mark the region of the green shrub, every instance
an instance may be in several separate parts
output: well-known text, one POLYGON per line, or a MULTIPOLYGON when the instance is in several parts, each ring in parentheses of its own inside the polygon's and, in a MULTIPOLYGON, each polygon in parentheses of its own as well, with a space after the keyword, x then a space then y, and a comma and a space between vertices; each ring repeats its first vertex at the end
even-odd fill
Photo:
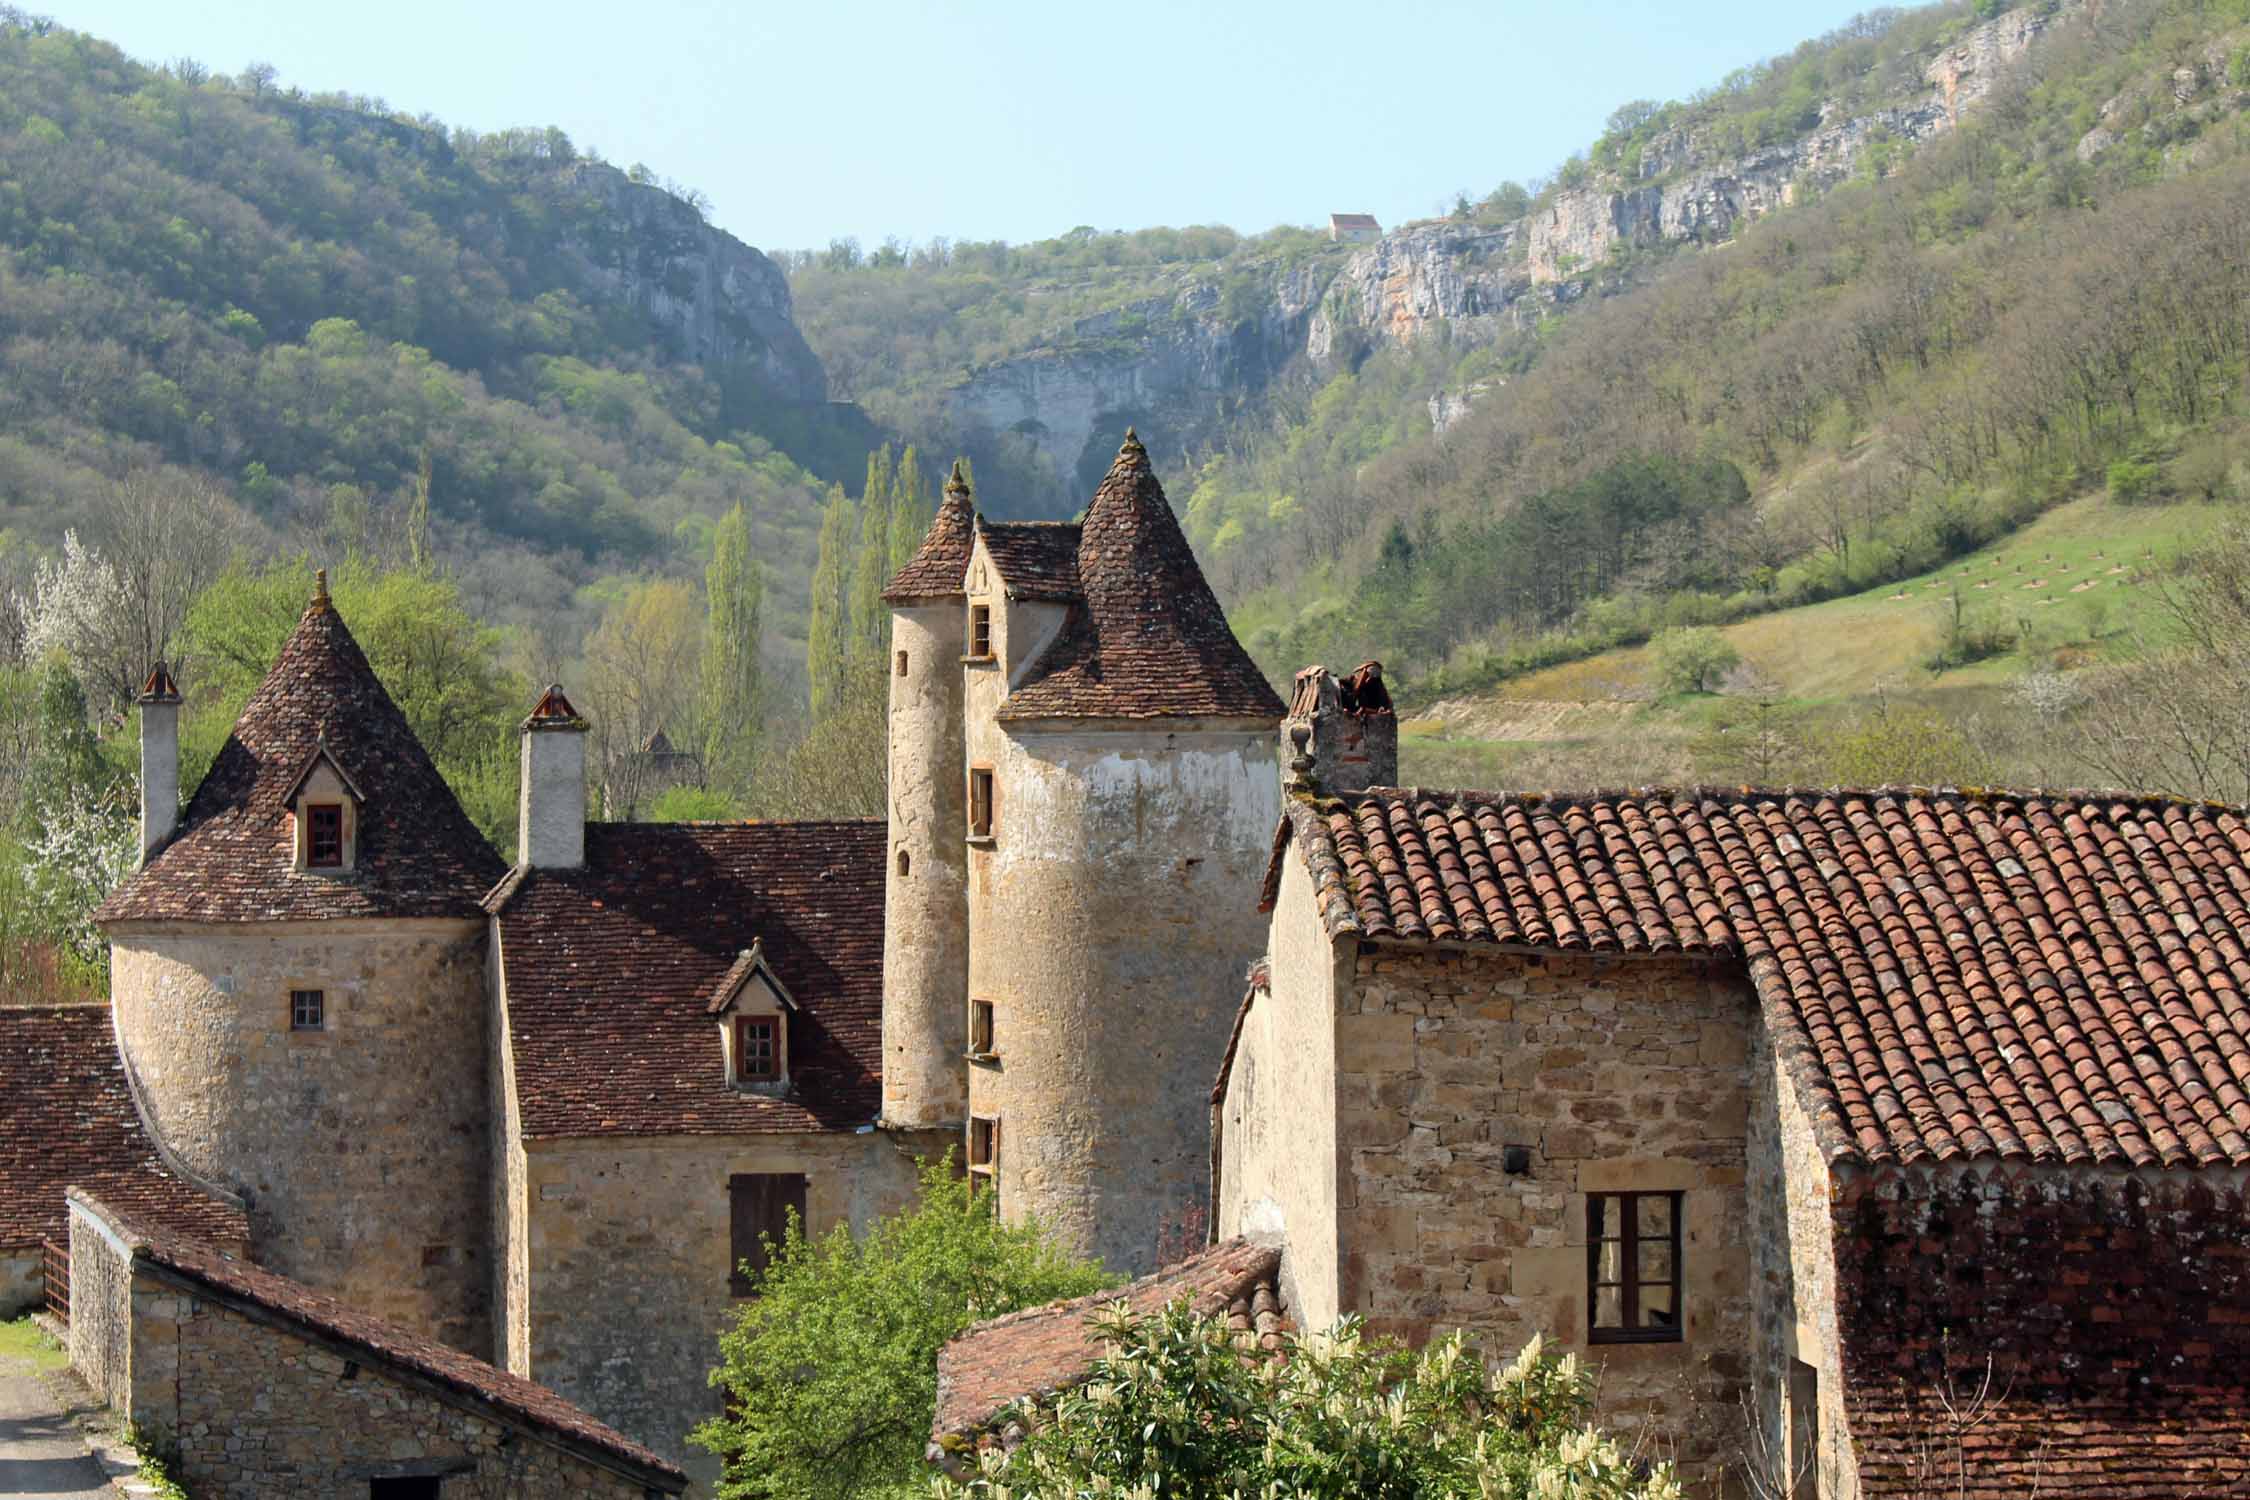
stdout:
POLYGON ((1713 692, 1722 676, 1741 662, 1740 653, 1714 628, 1701 626, 1667 631, 1655 638, 1652 647, 1658 691, 1665 695, 1713 692))
POLYGON ((2156 463, 2133 459, 2121 459, 2110 464, 2106 472, 2107 486, 2111 499, 2124 504, 2142 503, 2157 497, 2160 472, 2156 463))

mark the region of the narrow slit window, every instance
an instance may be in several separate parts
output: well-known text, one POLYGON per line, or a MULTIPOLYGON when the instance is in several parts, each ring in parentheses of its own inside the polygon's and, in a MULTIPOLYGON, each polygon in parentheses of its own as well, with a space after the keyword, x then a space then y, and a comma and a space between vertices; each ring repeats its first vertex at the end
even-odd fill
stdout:
POLYGON ((313 868, 337 868, 343 864, 342 808, 340 804, 313 804, 307 807, 307 865, 313 868))
POLYGON ((994 1005, 990 1000, 972 1000, 970 1015, 970 1050, 973 1055, 983 1057, 994 1055, 994 1005))
POLYGON ((910 875, 911 862, 909 852, 902 848, 896 853, 896 873, 901 877, 906 877, 910 875))
POLYGON ((290 993, 290 1021, 292 1031, 320 1031, 325 1029, 325 991, 318 989, 293 989, 290 993))
POLYGON ((908 676, 909 655, 905 650, 896 651, 896 674, 901 677, 908 676))
POLYGON ((993 772, 988 768, 974 768, 970 771, 969 832, 971 837, 983 838, 992 836, 994 816, 994 785, 993 772))
POLYGON ((1683 1331, 1681 1256, 1682 1193, 1675 1191, 1593 1194, 1588 1197, 1588 1330, 1591 1343, 1680 1341, 1683 1331))
POLYGON ((970 655, 980 659, 992 656, 991 617, 990 607, 985 605, 972 605, 970 612, 970 655))
POLYGON ((773 1082, 780 1078, 780 1018, 770 1017, 738 1017, 736 1025, 736 1058, 738 1079, 743 1082, 773 1082))

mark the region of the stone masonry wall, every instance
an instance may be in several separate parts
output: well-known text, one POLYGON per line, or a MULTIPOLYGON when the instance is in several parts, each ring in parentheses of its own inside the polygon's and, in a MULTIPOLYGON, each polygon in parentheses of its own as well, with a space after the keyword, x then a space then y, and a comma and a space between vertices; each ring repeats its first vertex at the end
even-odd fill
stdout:
POLYGON ((913 1160, 885 1133, 854 1134, 532 1140, 525 1143, 526 1316, 524 1359, 515 1371, 556 1391, 605 1422, 707 1480, 718 1472, 714 1457, 683 1442, 689 1429, 720 1410, 720 1396, 707 1379, 732 1308, 729 1175, 740 1173, 801 1173, 807 1176, 807 1232, 818 1236, 841 1222, 861 1226, 912 1201, 916 1183, 913 1160))
POLYGON ((124 1049, 166 1143, 195 1170, 241 1192, 248 1201, 253 1254, 260 1263, 474 1354, 491 1349, 484 934, 481 922, 429 921, 295 923, 226 930, 181 924, 130 924, 113 931, 113 1000, 124 1049), (290 1029, 290 990, 323 989, 329 1025, 321 1032, 290 1029))
POLYGON ((1758 1462, 1773 1493, 1792 1493, 1788 1480, 1810 1473, 1823 1500, 1855 1500, 1860 1490, 1845 1404, 1836 1298, 1836 1264, 1828 1169, 1813 1134, 1811 1122, 1761 1020, 1752 1032, 1749 1185, 1756 1319, 1752 1386, 1756 1413, 1766 1440, 1760 1445, 1744 1435, 1742 1463, 1758 1462), (1792 1423, 1790 1377, 1792 1360, 1811 1366, 1815 1381, 1814 1451, 1804 1452, 1791 1437, 1807 1428, 1801 1415, 1792 1423))
POLYGON ((85 1211, 73 1205, 70 1213, 71 1307, 67 1346, 71 1365, 104 1402, 122 1411, 130 1408, 131 1273, 129 1252, 123 1243, 105 1232, 85 1211))
POLYGON ((1650 1427, 1696 1472, 1732 1456, 1728 1441, 1750 1367, 1752 1283, 1744 1191, 1748 1095, 1745 1055, 1754 1002, 1746 983, 1724 967, 1695 961, 1485 953, 1367 945, 1358 954, 1354 987, 1339 995, 1336 1044, 1342 1304, 1378 1329, 1417 1341, 1458 1326, 1477 1334, 1491 1357, 1507 1358, 1536 1332, 1601 1368, 1601 1420, 1629 1434, 1650 1427), (1587 1192, 1685 1190, 1682 1254, 1684 1340, 1673 1343, 1587 1345, 1587 1192), (1503 1149, 1529 1147, 1528 1172, 1504 1173, 1503 1149))
POLYGON ((176 1348, 175 1405, 140 1402, 128 1415, 173 1447, 183 1486, 200 1500, 261 1500, 265 1497, 366 1494, 369 1479, 388 1475, 441 1475, 440 1494, 451 1500, 560 1500, 564 1497, 643 1500, 643 1483, 392 1376, 379 1364, 353 1359, 279 1326, 189 1293, 144 1272, 135 1281, 134 1355, 153 1343, 176 1348))

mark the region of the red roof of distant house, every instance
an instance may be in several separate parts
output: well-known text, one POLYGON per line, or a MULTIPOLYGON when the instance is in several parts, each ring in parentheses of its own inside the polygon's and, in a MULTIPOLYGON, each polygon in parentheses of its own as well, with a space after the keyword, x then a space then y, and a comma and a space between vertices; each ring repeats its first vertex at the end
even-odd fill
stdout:
POLYGON ((528 1136, 725 1134, 849 1129, 868 1124, 879 1111, 885 825, 875 820, 763 823, 588 823, 582 870, 515 870, 487 898, 500 923, 507 1010, 523 1132, 528 1136), (796 1004, 788 1025, 790 1093, 780 1098, 731 1088, 725 1079, 720 1034, 708 1011, 717 988, 753 944, 796 1004))
POLYGON ((940 1352, 933 1437, 961 1436, 981 1431, 1014 1401, 1060 1391, 1085 1378, 1101 1351, 1089 1323, 1095 1314, 1121 1300, 1137 1314, 1150 1314, 1185 1296, 1198 1314, 1228 1313, 1238 1331, 1255 1335, 1266 1349, 1279 1348, 1285 1321, 1277 1287, 1281 1250, 1233 1238, 1122 1287, 979 1322, 947 1344, 940 1352))
POLYGON ((80 1186, 150 1221, 209 1239, 232 1243, 247 1240, 244 1208, 205 1191, 167 1169, 146 1133, 129 1090, 106 1006, 0 1007, 0 1247, 18 1248, 67 1233, 66 1188, 80 1186))
POLYGON ((366 1314, 330 1296, 205 1243, 170 1231, 91 1194, 80 1194, 82 1204, 119 1234, 138 1263, 241 1303, 314 1336, 351 1347, 377 1363, 408 1371, 576 1449, 593 1451, 671 1493, 684 1488, 686 1476, 677 1466, 600 1422, 553 1391, 397 1325, 366 1314))
POLYGON ((1057 640, 999 706, 999 719, 1209 717, 1279 721, 1285 707, 1237 640, 1174 517, 1142 444, 1130 431, 1079 527, 1077 575, 1081 598, 1057 640))
POLYGON ((463 811, 325 594, 314 598, 192 798, 174 838, 97 908, 98 921, 166 920, 224 922, 372 917, 475 917, 479 900, 506 868, 463 811), (345 873, 296 871, 288 799, 300 775, 323 748, 363 797, 353 869, 345 873))
POLYGON ((2105 795, 1938 791, 1630 791, 1558 796, 1388 789, 1288 805, 1266 886, 1271 901, 1287 843, 1305 860, 1330 935, 1612 952, 1732 955, 1744 960, 1829 1157, 1874 1163, 1989 1158, 2183 1168, 2250 1164, 2250 818, 2229 806, 2105 795))
POLYGON ((1332 228, 1341 229, 1379 229, 1379 223, 1373 215, 1358 213, 1333 213, 1330 218, 1332 228))

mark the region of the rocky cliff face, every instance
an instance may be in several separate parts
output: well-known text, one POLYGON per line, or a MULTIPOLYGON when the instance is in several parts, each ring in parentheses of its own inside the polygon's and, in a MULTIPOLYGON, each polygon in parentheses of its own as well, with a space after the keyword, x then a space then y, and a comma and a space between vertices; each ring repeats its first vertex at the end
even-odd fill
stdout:
POLYGON ((825 370, 794 323, 789 288, 783 273, 765 255, 704 221, 694 208, 655 186, 635 182, 613 166, 581 162, 568 169, 565 190, 594 199, 601 210, 587 219, 597 227, 576 230, 558 247, 591 296, 634 305, 675 339, 679 356, 715 368, 747 366, 773 395, 787 401, 820 402, 827 396, 825 370))

